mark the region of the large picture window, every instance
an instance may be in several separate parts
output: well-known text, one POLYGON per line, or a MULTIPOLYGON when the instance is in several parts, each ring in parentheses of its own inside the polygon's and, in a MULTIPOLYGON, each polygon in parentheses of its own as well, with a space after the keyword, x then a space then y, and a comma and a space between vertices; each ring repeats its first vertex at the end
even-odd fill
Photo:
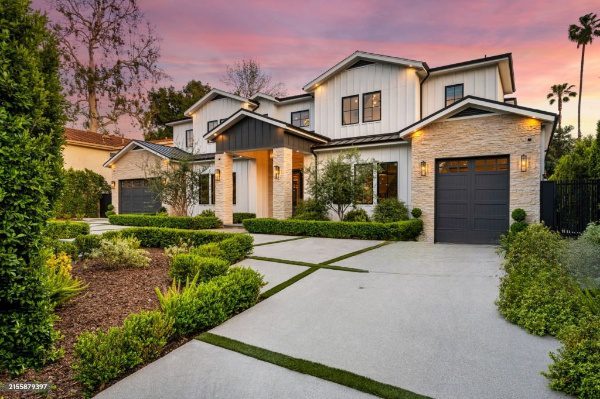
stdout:
POLYGON ((293 126, 295 126, 303 128, 309 127, 310 125, 309 110, 305 110, 301 111, 293 112, 291 114, 291 122, 293 126))
POLYGON ((342 100, 342 125, 358 124, 359 120, 359 98, 358 94, 353 96, 343 97, 342 100))
POLYGON ((206 174, 202 174, 201 176, 200 174, 199 189, 199 204, 209 204, 210 196, 209 188, 210 184, 210 175, 206 174))
POLYGON ((445 86, 445 107, 449 106, 463 98, 464 94, 464 84, 457 84, 455 85, 445 86))
POLYGON ((193 129, 190 129, 185 131, 185 137, 186 147, 190 148, 193 147, 193 129))
POLYGON ((389 198, 397 198, 398 190, 398 169, 397 162, 385 162, 379 164, 380 168, 379 169, 377 183, 377 192, 378 200, 389 198))
POLYGON ((357 176, 363 176, 367 173, 367 177, 364 181, 364 186, 361 192, 355 200, 357 204, 373 204, 373 164, 356 164, 354 167, 354 177, 356 181, 357 176))
POLYGON ((213 129, 220 124, 218 120, 207 121, 207 132, 212 130, 213 129))
POLYGON ((367 93, 363 94, 363 122, 381 121, 381 92, 379 91, 377 92, 367 93))

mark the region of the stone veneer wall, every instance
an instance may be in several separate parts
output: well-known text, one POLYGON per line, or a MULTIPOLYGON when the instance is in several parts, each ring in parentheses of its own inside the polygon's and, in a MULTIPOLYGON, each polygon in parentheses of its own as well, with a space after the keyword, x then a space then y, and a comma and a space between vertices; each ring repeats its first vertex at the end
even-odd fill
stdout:
POLYGON ((434 242, 434 229, 435 159, 447 158, 498 155, 510 155, 510 200, 509 211, 522 207, 527 213, 529 221, 539 221, 539 206, 541 143, 541 123, 534 119, 508 114, 453 120, 448 120, 432 124, 414 134, 411 141, 412 159, 412 173, 411 188, 412 206, 421 208, 423 212, 424 230, 420 240, 434 242), (527 155, 529 161, 528 170, 522 173, 520 169, 520 159, 523 154, 527 155), (420 161, 427 161, 428 169, 426 177, 420 175, 420 161))
POLYGON ((232 224, 233 222, 233 169, 233 156, 229 152, 215 155, 215 170, 220 170, 220 180, 215 182, 215 214, 225 224, 232 224))
POLYGON ((278 165, 280 169, 280 176, 278 180, 273 175, 273 209, 272 213, 274 218, 279 219, 286 219, 292 216, 292 161, 293 153, 292 149, 282 147, 273 149, 273 168, 278 165))

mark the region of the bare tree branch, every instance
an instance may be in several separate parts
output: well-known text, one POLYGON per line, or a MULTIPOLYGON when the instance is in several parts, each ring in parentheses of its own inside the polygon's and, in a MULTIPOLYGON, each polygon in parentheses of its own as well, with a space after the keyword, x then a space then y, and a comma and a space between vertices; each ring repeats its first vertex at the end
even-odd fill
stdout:
POLYGON ((253 59, 244 59, 227 67, 226 71, 221 81, 231 89, 234 94, 247 98, 249 98, 260 92, 275 97, 281 97, 286 95, 286 91, 283 83, 272 83, 272 77, 264 71, 258 62, 253 59))

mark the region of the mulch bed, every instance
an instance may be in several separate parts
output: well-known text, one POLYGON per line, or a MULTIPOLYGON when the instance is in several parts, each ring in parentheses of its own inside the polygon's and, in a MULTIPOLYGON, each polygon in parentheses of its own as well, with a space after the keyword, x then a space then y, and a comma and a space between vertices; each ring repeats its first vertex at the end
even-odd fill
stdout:
MULTIPOLYGON (((89 284, 88 288, 55 312, 60 317, 55 326, 65 337, 57 344, 64 348, 65 353, 64 357, 38 371, 29 371, 15 378, 0 375, 0 381, 29 382, 48 382, 56 388, 44 397, 67 398, 82 398, 81 386, 73 378, 71 367, 73 360, 73 347, 77 337, 81 332, 98 329, 105 330, 112 326, 119 326, 129 314, 141 311, 158 309, 158 303, 155 292, 155 286, 164 289, 172 283, 168 275, 168 263, 162 249, 147 249, 152 260, 148 268, 106 269, 97 261, 77 262, 73 267, 73 275, 89 284)), ((10 394, 5 397, 39 397, 43 395, 30 392, 21 394, 10 394)))

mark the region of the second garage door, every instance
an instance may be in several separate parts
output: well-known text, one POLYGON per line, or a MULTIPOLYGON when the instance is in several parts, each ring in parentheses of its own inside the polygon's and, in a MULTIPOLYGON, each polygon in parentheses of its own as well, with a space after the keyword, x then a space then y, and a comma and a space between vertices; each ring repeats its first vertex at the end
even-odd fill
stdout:
POLYGON ((509 156, 500 157, 491 157, 456 159, 444 159, 436 161, 435 224, 435 242, 487 244, 497 244, 500 235, 506 232, 509 226, 509 156))
POLYGON ((155 194, 149 187, 149 183, 147 179, 131 179, 127 180, 119 180, 119 213, 153 213, 158 212, 161 207, 161 202, 157 199, 155 194))

